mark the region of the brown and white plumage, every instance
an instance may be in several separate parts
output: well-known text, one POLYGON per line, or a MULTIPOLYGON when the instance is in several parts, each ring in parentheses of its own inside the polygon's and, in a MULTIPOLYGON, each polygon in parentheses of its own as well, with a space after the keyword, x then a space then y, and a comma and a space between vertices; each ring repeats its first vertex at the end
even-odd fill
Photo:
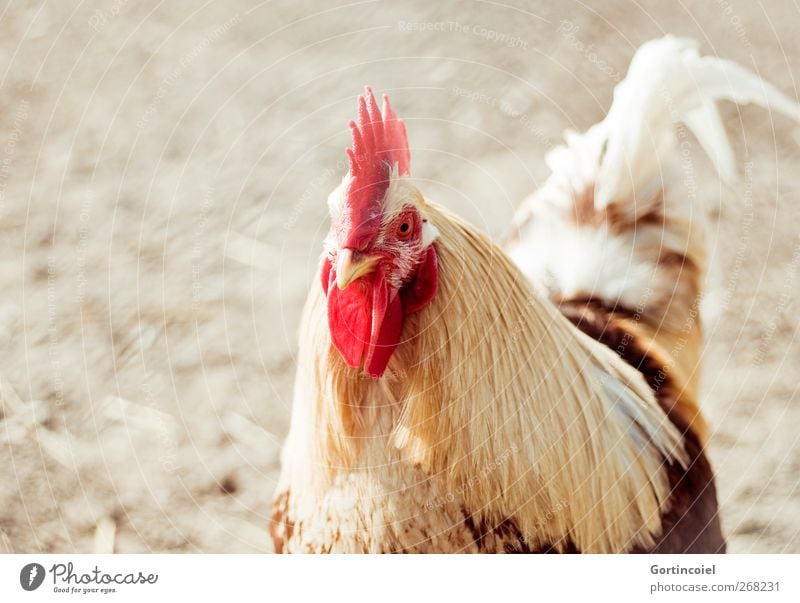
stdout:
MULTIPOLYGON (((344 236, 328 237, 322 279, 310 292, 302 320, 293 416, 270 528, 279 552, 717 552, 723 550, 712 472, 702 449, 707 433, 697 405, 693 374, 700 335, 693 318, 705 261, 702 239, 680 210, 666 210, 666 189, 655 187, 639 207, 640 181, 632 182, 637 201, 624 197, 623 179, 604 189, 602 204, 595 193, 604 157, 623 156, 639 143, 611 146, 611 129, 597 145, 600 128, 572 138, 551 160, 555 172, 549 184, 524 205, 507 248, 510 256, 478 230, 423 197, 405 176, 393 170, 370 218, 374 223, 370 241, 382 242, 395 216, 411 212, 428 228, 418 239, 438 257, 438 283, 420 308, 403 316, 402 329, 383 365, 367 369, 346 358, 330 332, 343 326, 331 312, 330 286, 352 287, 351 279, 325 273, 343 262, 349 274, 371 276, 372 242, 355 251, 343 244, 344 236), (578 253, 563 258, 543 248, 565 244, 578 253), (654 283, 646 299, 636 299, 646 292, 647 279, 654 283), (357 269, 348 263, 360 256, 357 269)), ((332 216, 349 202, 347 180, 331 197, 332 216)), ((674 68, 684 49, 680 44, 655 60, 674 68)), ((405 277, 391 282, 399 291, 414 284, 405 277)), ((403 276, 418 264, 402 263, 403 276)))
POLYGON ((626 329, 632 336, 645 341, 683 389, 681 411, 704 443, 709 431, 696 403, 700 338, 699 312, 707 266, 704 212, 696 197, 695 173, 682 151, 688 142, 684 124, 693 132, 725 182, 735 182, 736 163, 716 106, 717 99, 757 104, 800 121, 800 106, 768 83, 735 63, 716 57, 700 56, 695 41, 668 36, 644 44, 633 58, 626 79, 615 88, 613 103, 605 119, 582 134, 566 132, 566 145, 555 148, 546 158, 553 172, 547 182, 520 206, 505 248, 526 275, 558 303, 568 300, 597 300, 607 308, 627 315, 626 329))
POLYGON ((668 497, 667 473, 660 471, 665 458, 676 465, 687 462, 679 445, 679 433, 658 408, 641 375, 608 350, 572 327, 549 302, 536 294, 502 251, 482 233, 434 204, 422 202, 424 214, 439 230, 440 288, 432 304, 407 323, 403 341, 381 380, 371 380, 345 365, 332 345, 324 317, 324 294, 315 286, 304 314, 293 421, 284 454, 279 517, 274 530, 281 548, 290 551, 415 551, 444 552, 515 549, 545 549, 608 552, 653 544, 661 509, 668 497))

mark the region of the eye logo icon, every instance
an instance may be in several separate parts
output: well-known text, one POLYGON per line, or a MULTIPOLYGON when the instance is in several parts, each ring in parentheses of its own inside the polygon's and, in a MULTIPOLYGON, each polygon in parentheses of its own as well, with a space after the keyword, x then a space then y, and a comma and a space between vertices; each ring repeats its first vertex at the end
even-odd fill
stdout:
POLYGON ((45 577, 45 570, 43 566, 37 563, 30 563, 23 567, 20 573, 20 583, 22 588, 27 591, 33 591, 39 588, 43 582, 45 577))

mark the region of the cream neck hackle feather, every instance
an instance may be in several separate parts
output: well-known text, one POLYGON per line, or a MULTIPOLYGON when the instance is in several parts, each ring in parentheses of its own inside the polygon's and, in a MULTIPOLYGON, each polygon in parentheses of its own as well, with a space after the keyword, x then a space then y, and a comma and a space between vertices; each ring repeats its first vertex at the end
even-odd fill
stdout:
POLYGON ((418 209, 441 233, 436 243, 440 264, 439 291, 428 308, 405 319, 404 336, 383 378, 374 381, 347 367, 331 344, 325 318, 325 298, 318 285, 309 297, 303 322, 290 449, 284 454, 290 476, 306 488, 321 489, 342 473, 380 478, 380 474, 406 464, 423 467, 431 478, 445 480, 448 490, 462 492, 464 506, 478 519, 495 526, 512 517, 529 546, 555 544, 557 549, 569 541, 585 552, 624 552, 634 545, 649 546, 660 529, 660 515, 670 496, 662 462, 685 462, 680 436, 659 407, 641 375, 606 348, 580 333, 547 301, 534 292, 523 275, 488 237, 442 208, 421 200, 418 209), (377 464, 367 450, 375 446, 392 449, 393 466, 377 464))

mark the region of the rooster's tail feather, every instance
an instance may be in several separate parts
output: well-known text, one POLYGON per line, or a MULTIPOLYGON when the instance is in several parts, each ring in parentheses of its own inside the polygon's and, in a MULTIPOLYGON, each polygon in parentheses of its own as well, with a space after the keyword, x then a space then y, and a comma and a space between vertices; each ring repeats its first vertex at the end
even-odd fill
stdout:
POLYGON ((566 132, 566 144, 551 151, 546 158, 552 174, 546 183, 523 203, 516 217, 513 231, 507 242, 507 250, 528 275, 557 300, 586 297, 599 300, 608 307, 623 307, 636 310, 638 315, 668 329, 681 329, 687 318, 695 313, 706 264, 702 209, 696 202, 692 165, 683 155, 685 132, 680 123, 693 132, 724 181, 734 182, 737 165, 715 102, 723 98, 740 104, 755 103, 800 121, 800 105, 747 69, 721 58, 700 56, 695 41, 669 36, 644 44, 634 56, 626 78, 615 89, 613 102, 606 118, 582 134, 566 132))
POLYGON ((732 184, 736 175, 735 159, 716 107, 716 100, 729 100, 741 105, 754 103, 800 121, 800 105, 788 98, 773 86, 741 66, 724 59, 700 56, 695 41, 668 36, 643 45, 633 58, 626 79, 615 89, 612 107, 601 125, 605 145, 595 189, 595 207, 601 209, 615 202, 628 202, 644 195, 656 193, 662 184, 661 167, 673 157, 676 151, 675 124, 683 122, 697 138, 723 180, 732 184))
POLYGON ((687 131, 677 126, 682 123, 695 135, 724 181, 734 182, 737 165, 715 102, 723 98, 740 104, 755 103, 800 121, 800 106, 758 76, 728 60, 700 56, 694 41, 669 36, 644 44, 633 58, 626 79, 617 86, 608 116, 583 134, 565 133, 566 144, 551 151, 546 158, 553 175, 521 206, 506 245, 508 252, 528 276, 558 303, 569 300, 592 300, 630 317, 637 335, 670 352, 669 363, 691 376, 695 371, 700 342, 697 316, 707 262, 701 205, 697 204, 691 163, 682 155, 687 131))

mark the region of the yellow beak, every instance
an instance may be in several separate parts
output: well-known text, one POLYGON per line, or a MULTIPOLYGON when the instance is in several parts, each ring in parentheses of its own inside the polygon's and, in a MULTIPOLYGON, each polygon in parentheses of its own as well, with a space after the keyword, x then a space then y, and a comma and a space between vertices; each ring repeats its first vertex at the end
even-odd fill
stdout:
POLYGON ((380 258, 379 257, 360 254, 350 249, 342 249, 337 252, 336 269, 336 279, 338 288, 344 290, 349 284, 363 276, 372 272, 380 258))

